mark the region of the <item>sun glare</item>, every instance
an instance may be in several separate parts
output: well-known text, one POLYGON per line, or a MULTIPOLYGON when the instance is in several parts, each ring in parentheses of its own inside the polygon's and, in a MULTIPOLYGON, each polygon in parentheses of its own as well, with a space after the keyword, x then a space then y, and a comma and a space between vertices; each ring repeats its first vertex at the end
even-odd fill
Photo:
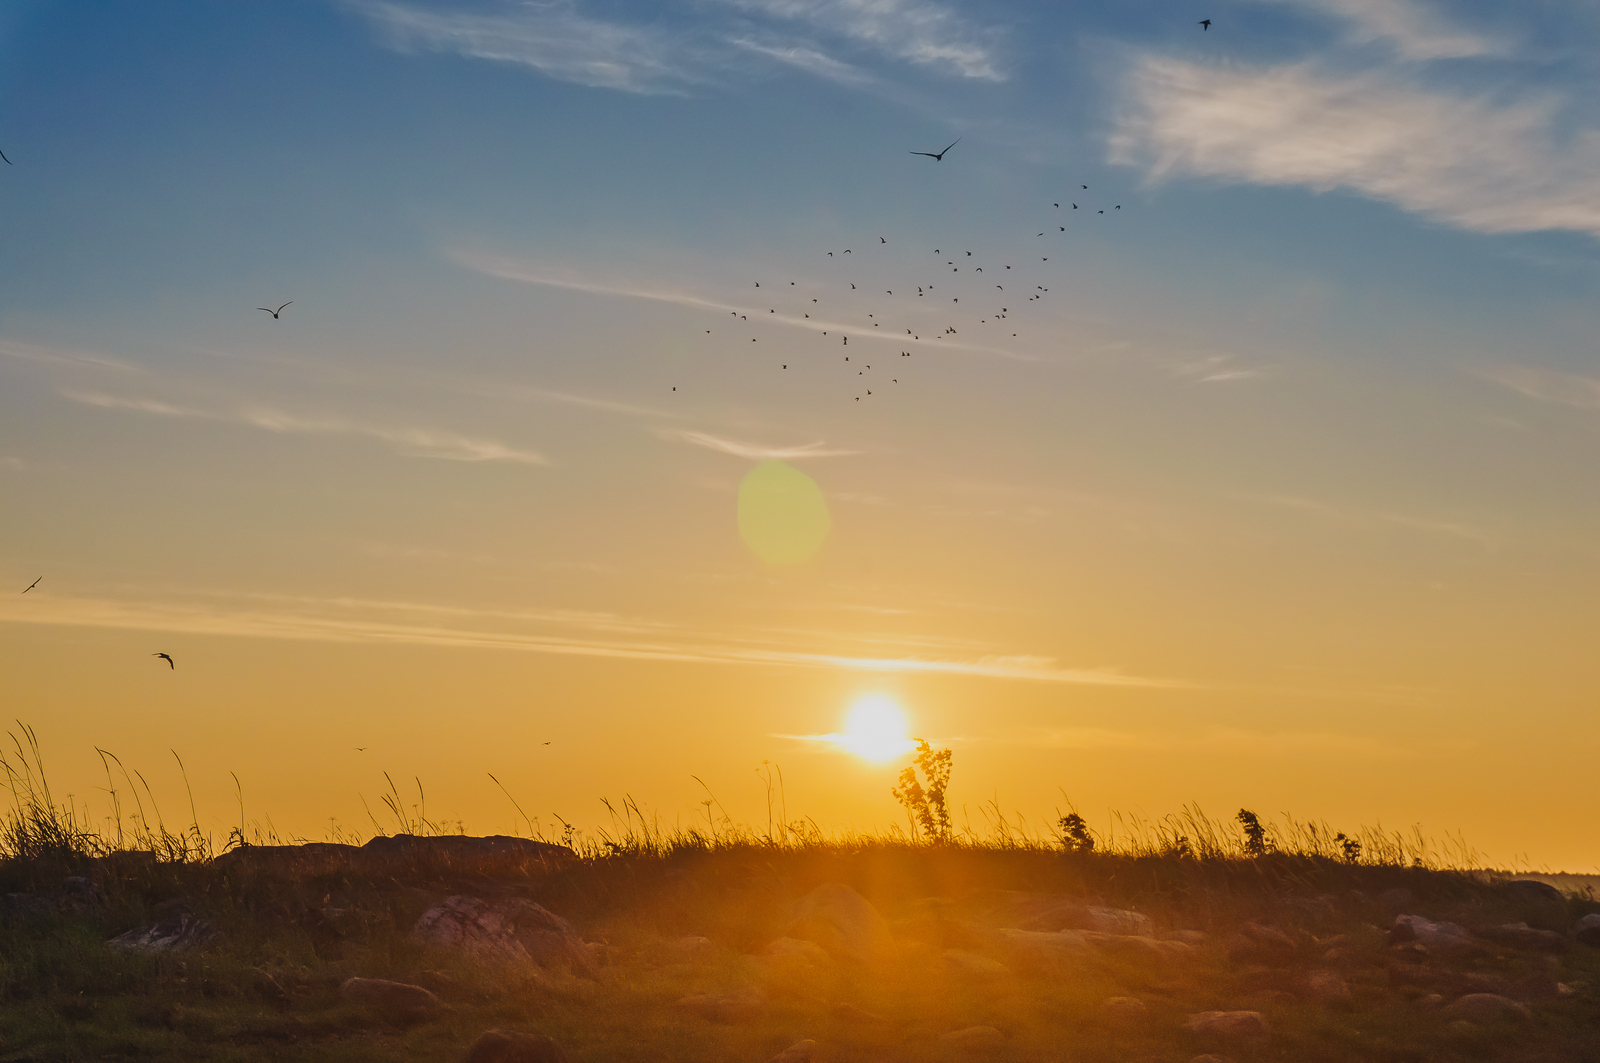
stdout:
POLYGON ((851 707, 846 720, 845 733, 839 738, 839 745, 846 750, 869 761, 883 762, 910 751, 915 745, 907 736, 907 721, 904 713, 894 701, 882 695, 870 695, 860 699, 851 707))

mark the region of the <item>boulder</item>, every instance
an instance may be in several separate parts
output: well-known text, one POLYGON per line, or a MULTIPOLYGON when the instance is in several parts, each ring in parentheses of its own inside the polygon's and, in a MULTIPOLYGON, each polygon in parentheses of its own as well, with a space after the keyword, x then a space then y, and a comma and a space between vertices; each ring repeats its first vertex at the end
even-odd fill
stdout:
POLYGON ((825 966, 831 963, 831 958, 827 951, 813 942, 790 937, 783 937, 775 940, 762 951, 761 958, 771 964, 779 966, 825 966))
POLYGON ((1532 928, 1525 922, 1516 922, 1481 930, 1481 935, 1491 941, 1516 948, 1547 952, 1561 952, 1571 948, 1571 941, 1563 935, 1551 931, 1532 928))
POLYGON ((1443 1012, 1452 1019, 1473 1022, 1491 1021, 1502 1018, 1526 1018, 1530 1016, 1529 1009, 1524 1005, 1507 997, 1491 993, 1473 993, 1462 997, 1444 1007, 1443 1012))
POLYGON ((1298 951, 1298 943, 1291 937, 1279 929, 1257 922, 1252 921, 1244 924, 1228 943, 1229 956, 1234 960, 1279 965, 1293 961, 1298 951))
POLYGON ((592 979, 598 972, 593 954, 570 923, 534 902, 516 898, 493 906, 479 899, 454 895, 424 912, 412 930, 413 938, 435 946, 460 950, 476 955, 530 960, 542 967, 562 967, 592 979))
POLYGON ((990 980, 1007 977, 1012 973, 1010 968, 990 958, 977 954, 955 949, 947 949, 942 953, 948 968, 956 975, 977 980, 990 980))
POLYGON ((1106 953, 1126 959, 1161 962, 1170 962, 1188 959, 1197 954, 1195 946, 1176 940, 1161 940, 1138 935, 1086 935, 1089 942, 1106 953))
POLYGON ((955 1047, 970 1050, 983 1050, 997 1047, 1003 1043, 1004 1037, 998 1029, 988 1026, 972 1026, 941 1034, 938 1039, 955 1047))
POLYGON ((866 961, 892 944, 892 936, 887 922, 871 903, 850 887, 839 883, 829 883, 818 887, 800 901, 796 917, 788 931, 788 936, 811 941, 836 955, 858 961, 866 961))
POLYGON ((677 938, 667 943, 666 950, 668 956, 672 961, 697 964, 710 962, 715 957, 715 945, 709 937, 690 935, 677 938))
POLYGON ((771 1058, 767 1063, 807 1063, 811 1060, 817 1043, 809 1038, 794 1043, 771 1058))
POLYGON ((547 1037, 512 1030, 492 1029, 481 1035, 467 1051, 461 1063, 567 1063, 567 1057, 556 1042, 547 1037))
POLYGON ((1008 895, 1009 918, 1021 929, 1049 931, 1068 930, 1088 930, 1103 933, 1148 935, 1154 931, 1149 918, 1135 911, 1086 904, 1082 899, 1063 895, 1014 893, 1008 895))
POLYGON ((1457 924, 1446 922, 1435 923, 1417 915, 1399 915, 1388 933, 1391 944, 1420 943, 1430 952, 1446 955, 1471 953, 1482 948, 1481 942, 1465 928, 1457 924))
POLYGON ((728 1024, 748 1021, 759 1017, 766 1005, 766 998, 759 990, 748 989, 731 993, 719 994, 702 994, 683 997, 676 1001, 677 1006, 709 1021, 728 1024))
POLYGON ((1582 944, 1600 948, 1600 913, 1591 913, 1579 919, 1574 928, 1574 938, 1582 944))
POLYGON ((487 856, 542 857, 564 860, 577 858, 575 852, 567 846, 511 836, 472 837, 451 835, 439 836, 417 836, 408 834, 374 837, 361 847, 362 852, 370 855, 432 856, 456 859, 487 856))
POLYGON ((391 1021, 405 1023, 426 1021, 437 1016, 442 1010, 442 1004, 432 992, 420 986, 380 979, 352 977, 340 985, 340 994, 346 1001, 378 1014, 391 1021))
POLYGON ((1123 1024, 1130 1024, 1143 1020, 1148 1014, 1148 1006, 1139 998, 1124 996, 1110 997, 1101 1004, 1101 1012, 1108 1020, 1123 1024))
POLYGON ((1181 941, 1187 944, 1197 946, 1209 940, 1210 935, 1202 931, 1191 929, 1181 929, 1172 932, 1169 936, 1171 940, 1181 941))
POLYGON ((1255 1038, 1265 1036, 1268 1032, 1267 1020, 1257 1011, 1238 1010, 1234 1011, 1208 1011, 1189 1015, 1184 1024, 1187 1029, 1200 1034, 1235 1039, 1255 1038))
POLYGON ((1323 1003, 1338 1003, 1347 1002, 1352 999, 1352 992, 1348 983, 1343 976, 1333 970, 1309 970, 1302 979, 1303 990, 1308 998, 1323 1003))
POLYGON ((1056 975, 1070 969, 1082 966, 1084 959, 1092 953, 1088 939, 1081 931, 1031 931, 1015 929, 1002 929, 996 933, 995 944, 1017 969, 1038 974, 1056 975))
POLYGON ((157 909, 158 919, 153 923, 132 929, 107 941, 109 947, 124 951, 148 953, 164 953, 190 950, 205 945, 217 936, 210 924, 196 917, 182 904, 170 904, 157 909))
POLYGON ((1417 999, 1416 1004, 1420 1007, 1427 1010, 1434 1010, 1442 1007, 1445 1003, 1445 999, 1441 994, 1435 993, 1429 993, 1417 999))

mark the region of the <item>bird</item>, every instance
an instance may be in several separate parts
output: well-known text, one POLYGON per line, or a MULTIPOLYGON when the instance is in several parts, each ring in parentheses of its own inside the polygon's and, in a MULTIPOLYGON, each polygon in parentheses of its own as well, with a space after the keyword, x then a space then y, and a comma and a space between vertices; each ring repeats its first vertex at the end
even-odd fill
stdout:
POLYGON ((882 244, 886 244, 886 239, 880 236, 880 243, 882 244))
POLYGON ((1209 32, 1209 27, 1212 23, 1212 20, 1208 19, 1203 19, 1198 22, 1203 28, 1203 32, 1209 32))
POLYGON ((12 165, 9 159, 4 156, 3 152, 0 152, 0 160, 4 160, 8 165, 12 165))
POLYGON ((42 575, 20 593, 26 593, 32 590, 42 579, 42 575))
POLYGON ((353 747, 356 751, 360 752, 364 751, 369 747, 353 747))
POLYGON ((937 161, 942 161, 943 155, 946 153, 958 143, 961 137, 958 137, 957 141, 953 142, 940 152, 936 154, 923 152, 908 152, 910 153, 934 158, 937 161))
POLYGON ((170 669, 175 670, 175 663, 172 657, 168 654, 163 652, 164 653, 155 653, 152 655, 164 659, 169 665, 170 669))
POLYGON ((282 310, 288 305, 292 305, 292 300, 282 305, 275 310, 264 307, 258 307, 257 309, 268 313, 276 319, 278 319, 282 310))

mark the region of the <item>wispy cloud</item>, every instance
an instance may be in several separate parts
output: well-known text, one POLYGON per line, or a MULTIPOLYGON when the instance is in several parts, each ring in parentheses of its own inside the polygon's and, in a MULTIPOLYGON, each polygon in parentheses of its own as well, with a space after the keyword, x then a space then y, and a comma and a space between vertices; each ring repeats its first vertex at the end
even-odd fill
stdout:
POLYGON ((1491 532, 1457 522, 1421 517, 1382 509, 1333 504, 1324 501, 1289 495, 1261 495, 1249 497, 1268 504, 1302 513, 1344 522, 1372 526, 1386 526, 1461 539, 1486 547, 1498 545, 1498 537, 1491 532))
POLYGON ((1480 377, 1511 389, 1529 398, 1588 409, 1600 409, 1600 378, 1517 365, 1508 364, 1483 368, 1476 371, 1480 377))
POLYGON ((499 461, 546 466, 550 461, 541 455, 494 441, 430 429, 380 426, 338 419, 304 417, 265 407, 250 407, 228 411, 199 409, 141 397, 66 390, 61 393, 73 401, 103 409, 126 410, 159 416, 242 424, 280 434, 335 435, 357 436, 380 440, 409 455, 467 462, 499 461))
POLYGON ((743 16, 730 28, 727 18, 709 17, 701 4, 674 4, 669 17, 628 23, 585 14, 576 0, 535 0, 444 10, 390 0, 345 0, 372 20, 392 48, 402 51, 429 50, 525 66, 551 78, 588 86, 649 95, 683 94, 697 87, 729 84, 750 72, 752 56, 854 87, 879 87, 877 77, 827 54, 814 40, 774 42, 796 22, 862 50, 971 79, 1003 81, 995 50, 999 30, 974 24, 953 10, 930 0, 723 0, 743 16))
POLYGON ((1351 72, 1330 71, 1309 62, 1257 69, 1197 63, 1150 55, 1135 64, 1126 84, 1126 102, 1111 142, 1112 160, 1144 168, 1153 179, 1181 175, 1327 191, 1342 187, 1466 229, 1491 233, 1565 229, 1600 235, 1600 128, 1566 122, 1570 101, 1554 92, 1508 99, 1421 85, 1407 71, 1390 66, 1351 72))
POLYGON ((135 373, 143 371, 138 366, 98 354, 10 341, 0 341, 0 356, 17 361, 59 367, 98 370, 110 370, 123 373, 135 373))
POLYGON ((637 299, 727 314, 758 314, 761 325, 800 329, 817 333, 838 332, 862 342, 877 342, 901 347, 911 346, 994 355, 1017 361, 1035 361, 1032 356, 1002 349, 945 340, 922 340, 919 334, 908 336, 859 328, 842 322, 773 312, 762 314, 754 307, 732 303, 675 289, 650 288, 602 282, 555 271, 502 256, 462 249, 454 249, 446 252, 451 259, 464 267, 483 274, 520 283, 602 295, 637 299))
POLYGON ((1327 15, 1346 23, 1348 39, 1357 44, 1380 42, 1390 45, 1401 56, 1409 60, 1430 60, 1462 58, 1499 54, 1505 47, 1488 36, 1467 32, 1451 25, 1442 15, 1430 7, 1410 0, 1258 0, 1264 2, 1287 4, 1327 15))
POLYGON ((558 80, 642 94, 682 94, 688 86, 707 80, 688 43, 654 27, 630 25, 588 18, 578 12, 574 3, 552 0, 500 6, 501 13, 442 10, 380 0, 353 0, 353 5, 377 23, 396 50, 426 49, 527 66, 558 80))
POLYGON ((963 77, 994 81, 1005 80, 994 51, 999 31, 991 27, 978 27, 947 6, 925 0, 723 0, 743 11, 805 23, 820 31, 859 42, 895 58, 919 64, 951 69, 963 77))
POLYGON ((919 656, 887 657, 686 630, 671 624, 606 614, 529 610, 476 609, 428 604, 264 595, 142 599, 79 598, 54 595, 0 600, 0 622, 109 628, 257 638, 481 649, 673 662, 856 670, 892 673, 953 674, 997 679, 1128 687, 1177 688, 1187 684, 1128 675, 1114 670, 1062 668, 1048 658, 996 656, 973 658, 919 656))
POLYGON ((828 449, 823 441, 796 446, 781 447, 729 439, 698 431, 675 430, 661 433, 665 438, 676 439, 713 450, 751 460, 792 460, 856 455, 861 452, 849 450, 828 449))

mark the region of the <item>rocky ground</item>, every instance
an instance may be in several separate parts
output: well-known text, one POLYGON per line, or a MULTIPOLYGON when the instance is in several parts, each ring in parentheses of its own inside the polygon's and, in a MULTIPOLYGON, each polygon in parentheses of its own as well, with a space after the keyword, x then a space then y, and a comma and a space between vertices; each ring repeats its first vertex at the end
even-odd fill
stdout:
POLYGON ((1217 861, 895 846, 778 850, 744 847, 583 860, 561 848, 517 839, 398 839, 363 846, 249 847, 200 865, 165 865, 142 853, 62 866, 7 866, 0 947, 0 1061, 93 1059, 554 1061, 673 1060, 804 1063, 975 1059, 1109 1061, 1600 1060, 1600 904, 1540 882, 1281 857, 1217 861))

